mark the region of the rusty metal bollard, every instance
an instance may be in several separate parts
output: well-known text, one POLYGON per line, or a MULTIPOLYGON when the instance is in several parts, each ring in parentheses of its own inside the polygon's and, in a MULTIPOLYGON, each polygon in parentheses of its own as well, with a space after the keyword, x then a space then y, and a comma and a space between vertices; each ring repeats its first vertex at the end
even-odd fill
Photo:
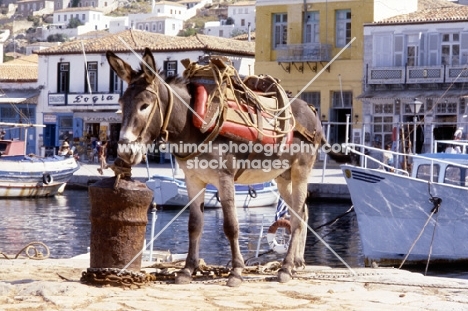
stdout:
MULTIPOLYGON (((153 197, 153 192, 147 188, 145 184, 131 179, 120 179, 118 183, 118 187, 114 188, 116 177, 104 179, 94 184, 89 187, 89 193, 91 204, 91 209, 90 218, 91 222, 90 265, 91 268, 124 268, 142 250, 146 231, 146 227, 148 220, 147 213, 153 197)), ((126 269, 139 272, 141 268, 141 253, 126 269)))

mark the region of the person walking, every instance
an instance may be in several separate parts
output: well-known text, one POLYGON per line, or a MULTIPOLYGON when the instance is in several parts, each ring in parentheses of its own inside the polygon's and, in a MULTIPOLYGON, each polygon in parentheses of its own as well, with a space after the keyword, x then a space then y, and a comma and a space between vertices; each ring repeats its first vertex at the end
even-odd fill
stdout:
POLYGON ((100 168, 97 168, 98 172, 102 175, 103 175, 103 169, 107 169, 109 167, 106 161, 107 155, 107 141, 102 141, 102 143, 97 145, 98 159, 98 160, 100 164, 100 168))

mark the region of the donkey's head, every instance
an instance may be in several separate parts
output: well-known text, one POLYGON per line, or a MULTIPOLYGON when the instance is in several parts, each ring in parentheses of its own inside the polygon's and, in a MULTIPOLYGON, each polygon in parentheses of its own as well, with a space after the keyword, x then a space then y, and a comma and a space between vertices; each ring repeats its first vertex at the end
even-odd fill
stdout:
MULTIPOLYGON (((119 143, 118 156, 130 165, 134 165, 141 162, 146 151, 144 147, 156 139, 160 134, 162 122, 162 113, 161 102, 165 100, 161 96, 159 89, 161 83, 157 73, 154 58, 150 50, 146 47, 142 60, 140 71, 133 70, 131 66, 112 52, 108 51, 106 55, 109 63, 111 67, 120 78, 128 84, 128 87, 120 99, 122 115, 122 124, 119 143)), ((164 98, 168 95, 164 92, 164 98)))

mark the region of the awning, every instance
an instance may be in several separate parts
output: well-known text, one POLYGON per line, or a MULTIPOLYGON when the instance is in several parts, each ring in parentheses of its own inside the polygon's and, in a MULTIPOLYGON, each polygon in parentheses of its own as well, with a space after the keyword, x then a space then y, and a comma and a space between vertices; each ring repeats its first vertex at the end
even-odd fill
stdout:
POLYGON ((39 90, 23 90, 21 91, 4 91, 2 94, 0 91, 0 104, 10 104, 8 103, 15 104, 23 103, 33 104, 37 104, 37 100, 31 100, 38 96, 39 96, 40 92, 39 90))
POLYGON ((423 98, 434 98, 438 99, 445 98, 451 98, 468 97, 468 89, 464 90, 456 89, 451 90, 404 90, 382 91, 367 91, 357 96, 357 99, 407 99, 414 100, 414 98, 422 99, 423 98))

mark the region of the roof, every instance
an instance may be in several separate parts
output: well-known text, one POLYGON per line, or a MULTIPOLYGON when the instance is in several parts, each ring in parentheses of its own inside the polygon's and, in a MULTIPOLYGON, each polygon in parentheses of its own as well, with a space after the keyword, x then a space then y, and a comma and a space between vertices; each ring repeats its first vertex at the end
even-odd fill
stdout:
MULTIPOLYGON (((248 33, 243 33, 245 34, 241 34, 234 37, 232 37, 232 39, 239 40, 243 41, 248 40, 248 33)), ((255 32, 252 31, 250 35, 250 39, 253 40, 255 40, 255 32)))
POLYGON ((1 64, 0 65, 0 82, 36 82, 38 79, 38 56, 34 54, 27 56, 23 57, 1 64))
POLYGON ((255 6, 256 4, 256 2, 254 1, 238 1, 240 2, 236 2, 228 5, 229 7, 236 6, 255 6))
POLYGON ((75 12, 92 11, 103 13, 103 10, 98 8, 92 7, 73 7, 69 8, 65 8, 60 10, 55 10, 54 13, 60 13, 75 12))
POLYGON ((7 103, 18 103, 33 104, 37 104, 37 98, 35 97, 39 97, 40 91, 36 89, 22 89, 20 90, 7 90, 4 92, 5 96, 0 96, 0 104, 7 103))
POLYGON ((418 6, 426 9, 420 9, 414 12, 395 16, 375 22, 374 24, 391 24, 414 23, 440 22, 461 21, 468 21, 468 6, 455 4, 444 0, 441 4, 439 0, 431 0, 434 2, 433 5, 418 6))
POLYGON ((458 4, 456 4, 450 1, 446 0, 418 0, 418 10, 433 9, 433 8, 442 7, 454 6, 458 6, 458 4))
POLYGON ((134 29, 130 29, 119 33, 95 39, 65 42, 59 46, 33 52, 39 55, 81 54, 83 50, 82 42, 86 53, 104 53, 109 50, 118 53, 130 53, 132 49, 138 52, 143 52, 146 47, 156 52, 169 51, 185 51, 202 50, 206 52, 210 52, 236 54, 248 56, 255 56, 255 43, 199 34, 194 36, 186 37, 171 36, 143 31, 134 29), (130 50, 122 41, 122 40, 130 46, 130 50))
POLYGON ((158 1, 160 2, 156 2, 155 5, 168 5, 182 7, 187 7, 184 5, 176 2, 164 1, 158 1))

